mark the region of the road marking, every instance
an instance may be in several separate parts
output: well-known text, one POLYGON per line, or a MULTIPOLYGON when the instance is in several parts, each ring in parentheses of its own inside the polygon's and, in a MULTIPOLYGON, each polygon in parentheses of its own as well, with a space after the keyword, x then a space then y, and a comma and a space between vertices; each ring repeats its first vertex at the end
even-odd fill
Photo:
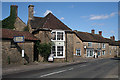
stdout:
POLYGON ((48 74, 42 75, 39 77, 43 77, 55 74, 61 73, 66 71, 68 70, 60 70, 62 71, 53 72, 48 74))
POLYGON ((55 72, 50 73, 43 75, 39 76, 41 77, 50 76, 51 75, 60 73, 70 70, 73 70, 75 68, 71 68, 69 69, 67 70, 67 69, 55 72))
POLYGON ((69 70, 73 70, 75 68, 69 68, 71 69, 67 69, 69 70))

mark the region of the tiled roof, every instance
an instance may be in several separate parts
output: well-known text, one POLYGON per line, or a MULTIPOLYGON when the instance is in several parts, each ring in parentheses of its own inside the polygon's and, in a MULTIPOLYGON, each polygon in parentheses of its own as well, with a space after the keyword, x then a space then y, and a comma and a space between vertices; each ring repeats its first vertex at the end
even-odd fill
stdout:
POLYGON ((25 40, 35 40, 33 41, 38 40, 35 36, 32 36, 34 35, 26 31, 17 31, 10 29, 0 29, 1 32, 2 30, 2 36, 0 36, 0 38, 1 38, 5 39, 3 38, 9 39, 13 39, 15 35, 16 36, 24 36, 25 38, 25 40))
POLYGON ((50 12, 47 16, 43 17, 34 17, 30 22, 31 27, 35 29, 39 29, 37 28, 43 29, 44 28, 51 29, 56 30, 54 29, 63 30, 72 30, 68 27, 57 18, 51 13, 50 12))
POLYGON ((105 38, 108 42, 109 40, 109 45, 118 46, 120 45, 120 42, 119 41, 115 41, 111 39, 107 38, 105 38))
POLYGON ((86 42, 97 42, 104 43, 108 43, 108 41, 101 36, 102 35, 90 33, 77 31, 78 32, 75 32, 78 37, 83 41, 86 42))

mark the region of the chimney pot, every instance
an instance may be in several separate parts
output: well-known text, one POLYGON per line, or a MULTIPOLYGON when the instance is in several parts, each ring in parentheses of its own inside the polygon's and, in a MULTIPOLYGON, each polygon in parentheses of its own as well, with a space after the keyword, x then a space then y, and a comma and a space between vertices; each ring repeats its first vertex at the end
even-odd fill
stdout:
POLYGON ((34 5, 29 5, 28 8, 30 7, 34 7, 34 5))
POLYGON ((112 40, 112 36, 110 36, 111 41, 112 40))
POLYGON ((94 28, 93 30, 92 28, 91 33, 93 33, 94 35, 95 32, 94 28))
POLYGON ((103 36, 102 35, 102 31, 99 31, 99 35, 103 36))

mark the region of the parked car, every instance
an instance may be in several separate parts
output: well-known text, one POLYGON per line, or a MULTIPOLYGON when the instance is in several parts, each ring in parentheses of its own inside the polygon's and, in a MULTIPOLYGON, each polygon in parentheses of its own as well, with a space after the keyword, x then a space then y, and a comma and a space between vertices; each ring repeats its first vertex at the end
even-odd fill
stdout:
POLYGON ((50 54, 49 58, 48 56, 48 61, 53 62, 54 60, 54 54, 50 54))

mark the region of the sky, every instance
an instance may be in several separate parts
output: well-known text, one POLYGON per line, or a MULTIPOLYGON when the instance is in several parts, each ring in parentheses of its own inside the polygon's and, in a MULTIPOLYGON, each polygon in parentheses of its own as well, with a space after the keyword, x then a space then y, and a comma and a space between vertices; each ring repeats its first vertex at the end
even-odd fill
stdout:
POLYGON ((44 17, 45 16, 50 12, 63 22, 65 24, 73 30, 79 30, 77 31, 87 32, 91 33, 91 30, 94 29, 96 34, 98 34, 98 31, 102 31, 102 35, 107 38, 109 38, 114 35, 116 40, 118 40, 118 2, 2 2, 2 19, 4 19, 10 15, 10 5, 18 5, 18 15, 27 25, 28 15, 28 7, 30 4, 34 5, 34 16, 40 17, 44 17))

